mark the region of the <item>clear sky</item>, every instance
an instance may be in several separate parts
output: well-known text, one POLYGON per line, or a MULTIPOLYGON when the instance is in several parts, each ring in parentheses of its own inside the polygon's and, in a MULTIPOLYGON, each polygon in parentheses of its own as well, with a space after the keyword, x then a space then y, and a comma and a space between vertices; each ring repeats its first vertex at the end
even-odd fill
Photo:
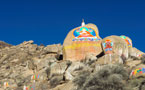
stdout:
POLYGON ((145 0, 65 0, 11 0, 0 0, 0 32, 1 32, 0 36, 0 40, 4 41, 11 44, 16 45, 22 43, 23 41, 34 40, 34 43, 39 44, 43 43, 45 45, 53 44, 62 43, 66 36, 68 32, 72 29, 81 25, 82 18, 84 18, 86 23, 93 23, 97 25, 99 30, 100 36, 102 38, 112 35, 125 35, 130 37, 133 41, 133 46, 145 52, 144 44, 145 38, 145 0))

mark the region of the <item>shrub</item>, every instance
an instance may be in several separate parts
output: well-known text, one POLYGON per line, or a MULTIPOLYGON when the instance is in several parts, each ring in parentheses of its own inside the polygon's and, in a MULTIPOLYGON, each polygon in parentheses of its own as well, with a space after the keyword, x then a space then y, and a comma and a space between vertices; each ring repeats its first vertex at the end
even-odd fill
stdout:
POLYGON ((63 79, 63 76, 53 76, 52 78, 51 76, 50 83, 51 88, 53 88, 60 84, 60 83, 63 79))
POLYGON ((136 79, 132 79, 128 81, 128 86, 134 88, 136 90, 145 90, 145 82, 144 78, 134 78, 136 79))
POLYGON ((145 90, 145 80, 144 80, 140 83, 139 90, 145 90))
POLYGON ((73 82, 77 87, 78 85, 78 88, 81 88, 87 79, 88 77, 89 79, 90 74, 92 73, 88 71, 83 71, 79 73, 79 76, 74 79, 73 82))
POLYGON ((73 80, 74 84, 75 85, 79 88, 76 89, 81 90, 123 90, 127 89, 125 87, 125 80, 129 79, 128 78, 128 74, 126 70, 120 65, 114 65, 116 66, 112 65, 114 66, 106 65, 108 66, 104 66, 100 71, 93 73, 86 72, 80 73, 80 75, 73 80))

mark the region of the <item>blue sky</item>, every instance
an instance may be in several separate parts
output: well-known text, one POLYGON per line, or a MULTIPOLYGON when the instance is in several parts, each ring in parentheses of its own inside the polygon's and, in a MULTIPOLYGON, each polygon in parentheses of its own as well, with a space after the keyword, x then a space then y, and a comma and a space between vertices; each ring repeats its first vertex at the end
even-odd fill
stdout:
POLYGON ((145 30, 145 1, 143 0, 5 0, 1 0, 0 3, 0 33, 1 31, 0 40, 1 40, 11 44, 16 45, 22 43, 23 41, 34 40, 34 43, 39 44, 43 43, 43 44, 47 45, 52 44, 62 43, 66 36, 69 31, 74 28, 81 25, 82 18, 84 18, 86 23, 93 23, 97 25, 99 29, 100 37, 104 38, 104 37, 112 35, 125 35, 130 37, 133 41, 133 46, 145 52, 144 48, 145 30))

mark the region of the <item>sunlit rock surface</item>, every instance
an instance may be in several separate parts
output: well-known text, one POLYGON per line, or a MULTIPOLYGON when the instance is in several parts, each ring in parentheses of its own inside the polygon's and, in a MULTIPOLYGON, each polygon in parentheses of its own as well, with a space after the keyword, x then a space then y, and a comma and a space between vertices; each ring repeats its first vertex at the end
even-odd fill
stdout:
POLYGON ((96 25, 92 24, 86 24, 86 25, 75 28, 70 31, 66 37, 63 44, 63 58, 64 60, 79 61, 84 60, 86 58, 87 54, 91 54, 95 56, 101 53, 102 52, 101 41, 102 39, 100 38, 98 29, 96 25))

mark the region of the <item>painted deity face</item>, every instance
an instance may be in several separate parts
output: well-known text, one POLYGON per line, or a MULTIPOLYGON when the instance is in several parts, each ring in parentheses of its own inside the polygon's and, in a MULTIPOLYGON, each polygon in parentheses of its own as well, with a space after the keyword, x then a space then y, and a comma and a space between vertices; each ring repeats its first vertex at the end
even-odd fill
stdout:
POLYGON ((111 53, 112 51, 113 42, 111 40, 107 39, 105 42, 104 44, 103 42, 103 46, 105 49, 105 53, 111 53))
POLYGON ((132 47, 132 44, 130 39, 125 36, 120 36, 121 38, 125 40, 128 46, 128 47, 132 47))

